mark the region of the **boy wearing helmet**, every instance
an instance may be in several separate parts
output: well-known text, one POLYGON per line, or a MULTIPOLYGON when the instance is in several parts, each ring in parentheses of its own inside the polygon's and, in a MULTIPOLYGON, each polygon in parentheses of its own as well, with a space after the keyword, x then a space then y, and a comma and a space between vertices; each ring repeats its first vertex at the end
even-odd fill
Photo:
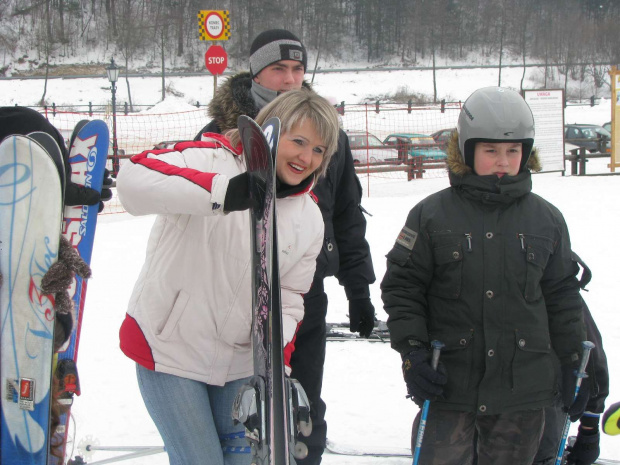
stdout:
MULTIPOLYGON (((418 405, 431 400, 419 463, 444 465, 472 463, 474 430, 478 432, 478 464, 531 464, 536 453, 544 425, 544 408, 552 403, 556 384, 554 362, 556 355, 562 367, 563 404, 570 414, 579 417, 589 396, 586 382, 579 397, 574 401, 575 371, 581 352, 581 342, 585 339, 576 263, 571 259, 570 240, 565 222, 558 209, 531 191, 531 172, 541 169, 534 149, 534 122, 530 108, 516 91, 491 86, 476 91, 466 100, 460 115, 457 130, 447 149, 450 187, 426 198, 411 210, 392 250, 387 255, 387 270, 381 286, 393 348, 401 354, 408 393, 418 405), (433 339, 445 343, 437 371, 431 369, 429 345, 433 339)), ((414 443, 420 415, 414 422, 414 443)))

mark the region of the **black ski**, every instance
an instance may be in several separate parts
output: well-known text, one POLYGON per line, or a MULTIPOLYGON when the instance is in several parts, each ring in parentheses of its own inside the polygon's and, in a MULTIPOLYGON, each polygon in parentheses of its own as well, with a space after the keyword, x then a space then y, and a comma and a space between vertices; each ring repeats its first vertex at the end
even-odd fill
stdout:
POLYGON ((244 386, 236 398, 232 417, 246 426, 246 437, 250 444, 254 462, 258 465, 287 465, 295 463, 294 457, 303 457, 308 453, 305 445, 295 442, 300 423, 308 429, 309 409, 305 392, 295 380, 286 379, 284 372, 282 323, 277 245, 275 199, 275 165, 280 127, 280 119, 274 118, 267 121, 262 128, 247 116, 239 116, 238 125, 250 179, 250 195, 256 199, 256 206, 250 210, 251 220, 252 282, 253 287, 252 302, 253 313, 252 338, 254 357, 254 374, 249 385, 244 386))

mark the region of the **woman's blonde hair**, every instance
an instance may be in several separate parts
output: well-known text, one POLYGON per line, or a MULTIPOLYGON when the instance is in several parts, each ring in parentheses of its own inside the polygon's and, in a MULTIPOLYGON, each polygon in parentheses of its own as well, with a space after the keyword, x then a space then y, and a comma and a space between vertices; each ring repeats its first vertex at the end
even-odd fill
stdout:
MULTIPOLYGON (((320 166, 314 174, 316 180, 325 174, 333 153, 337 150, 339 129, 337 113, 334 107, 326 100, 311 90, 303 88, 298 90, 290 90, 280 95, 261 110, 255 120, 260 126, 271 117, 278 117, 281 122, 281 134, 288 132, 295 126, 310 120, 326 148, 324 156, 320 166)), ((228 138, 234 147, 241 141, 237 128, 227 133, 228 138)))

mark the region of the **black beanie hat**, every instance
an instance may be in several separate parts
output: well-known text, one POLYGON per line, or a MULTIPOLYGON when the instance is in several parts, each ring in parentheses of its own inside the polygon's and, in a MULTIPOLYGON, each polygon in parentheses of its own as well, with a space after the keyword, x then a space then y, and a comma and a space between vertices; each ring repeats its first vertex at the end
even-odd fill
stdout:
POLYGON ((54 138, 58 144, 64 158, 68 157, 65 143, 60 133, 42 114, 33 109, 19 106, 7 106, 5 107, 0 107, 0 142, 6 137, 12 135, 26 135, 38 131, 45 132, 54 138))
POLYGON ((304 72, 307 68, 307 56, 306 49, 297 36, 286 30, 282 29, 275 29, 264 31, 255 38, 251 46, 250 53, 250 71, 253 78, 263 69, 273 63, 283 60, 293 60, 301 62, 304 67, 304 72))

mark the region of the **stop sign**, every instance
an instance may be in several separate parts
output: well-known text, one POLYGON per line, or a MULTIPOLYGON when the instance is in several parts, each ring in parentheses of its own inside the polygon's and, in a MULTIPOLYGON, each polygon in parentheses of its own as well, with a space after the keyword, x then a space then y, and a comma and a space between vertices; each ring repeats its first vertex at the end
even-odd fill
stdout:
POLYGON ((225 50, 221 46, 217 45, 211 45, 205 54, 205 61, 206 67, 209 72, 214 75, 221 75, 227 67, 227 54, 225 50))

